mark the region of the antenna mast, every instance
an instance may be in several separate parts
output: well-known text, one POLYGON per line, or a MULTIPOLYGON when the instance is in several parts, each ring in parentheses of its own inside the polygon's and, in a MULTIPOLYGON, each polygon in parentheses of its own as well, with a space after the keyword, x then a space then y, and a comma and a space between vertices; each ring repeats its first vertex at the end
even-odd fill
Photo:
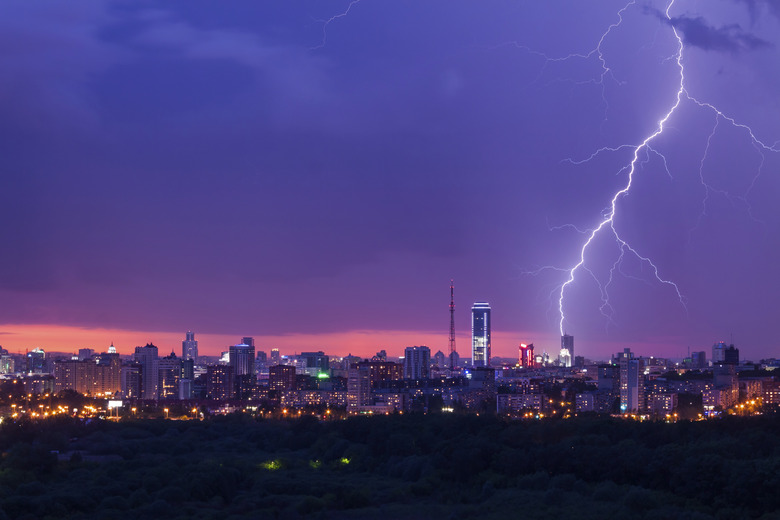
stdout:
POLYGON ((454 282, 451 278, 450 293, 451 297, 449 306, 450 316, 449 348, 450 369, 454 371, 455 367, 454 357, 456 353, 455 334, 455 327, 454 316, 455 312, 454 295, 454 282))

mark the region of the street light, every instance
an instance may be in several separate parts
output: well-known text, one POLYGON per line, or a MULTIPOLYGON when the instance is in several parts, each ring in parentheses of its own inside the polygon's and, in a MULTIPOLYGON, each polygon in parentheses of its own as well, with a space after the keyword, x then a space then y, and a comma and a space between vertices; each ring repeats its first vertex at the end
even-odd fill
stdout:
POLYGON ((165 418, 168 419, 169 408, 168 410, 168 408, 164 408, 165 418))

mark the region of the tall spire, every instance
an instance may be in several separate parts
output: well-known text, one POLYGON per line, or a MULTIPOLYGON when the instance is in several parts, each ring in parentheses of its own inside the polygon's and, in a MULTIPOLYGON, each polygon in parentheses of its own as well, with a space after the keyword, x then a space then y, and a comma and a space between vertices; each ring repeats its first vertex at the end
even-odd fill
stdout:
POLYGON ((454 280, 451 278, 450 293, 451 297, 449 306, 450 314, 449 350, 450 369, 455 370, 455 360, 454 362, 456 351, 454 313, 455 309, 454 298, 454 280))

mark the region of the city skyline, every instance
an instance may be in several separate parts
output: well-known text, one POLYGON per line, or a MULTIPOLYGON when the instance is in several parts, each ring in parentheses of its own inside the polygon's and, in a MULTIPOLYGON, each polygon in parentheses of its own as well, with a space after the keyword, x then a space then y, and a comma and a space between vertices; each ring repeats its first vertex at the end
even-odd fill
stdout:
POLYGON ((533 4, 341 1, 259 4, 244 0, 225 5, 177 1, 158 9, 120 2, 84 2, 78 6, 10 1, 0 6, 0 26, 7 44, 0 69, 4 184, 0 196, 4 256, 0 254, 0 345, 13 351, 42 347, 54 350, 105 349, 112 341, 124 355, 152 341, 162 353, 179 352, 185 331, 195 331, 206 356, 234 344, 243 334, 256 338, 258 350, 323 350, 369 356, 383 348, 397 353, 417 344, 448 353, 448 281, 455 279, 457 352, 468 358, 470 305, 483 300, 492 303, 492 355, 512 358, 521 342, 556 355, 562 328, 577 338, 577 355, 599 359, 624 348, 676 358, 732 337, 748 358, 776 357, 779 348, 769 326, 780 308, 775 269, 780 261, 780 211, 775 204, 780 186, 780 110, 775 99, 780 87, 780 12, 771 2, 737 0, 579 3, 569 0, 533 4), (586 240, 611 213, 613 218, 584 253, 586 240))
MULTIPOLYGON (((418 341, 419 346, 403 343, 407 338, 398 340, 394 343, 384 343, 384 347, 365 353, 359 350, 341 350, 308 345, 297 336, 290 338, 292 342, 289 347, 285 346, 279 347, 279 343, 260 344, 255 348, 255 338, 245 336, 236 341, 236 335, 206 335, 210 343, 205 352, 198 354, 199 359, 210 358, 214 360, 221 358, 237 349, 251 347, 252 352, 263 352, 272 365, 282 361, 272 359, 274 352, 286 358, 292 358, 306 351, 319 350, 337 358, 345 358, 351 356, 367 359, 377 356, 380 351, 390 359, 404 359, 403 353, 411 349, 425 348, 430 350, 431 356, 438 351, 447 358, 446 351, 418 341)), ((501 355, 490 354, 490 366, 498 367, 513 361, 522 367, 522 353, 524 348, 530 347, 535 355, 545 358, 550 364, 571 367, 575 360, 567 348, 563 358, 564 345, 573 345, 574 337, 567 334, 559 338, 561 348, 535 348, 533 344, 520 343, 501 355)), ((87 344, 81 341, 65 348, 50 347, 56 343, 42 343, 33 348, 17 349, 1 347, 16 355, 41 350, 47 357, 51 354, 77 354, 83 351, 115 353, 132 358, 143 345, 128 346, 127 348, 118 347, 112 342, 108 347, 100 344, 87 344)), ((720 359, 716 353, 729 346, 734 347, 733 337, 729 342, 721 340, 675 355, 662 357, 652 350, 641 350, 636 353, 641 356, 662 358, 679 361, 712 351, 711 359, 715 362, 720 359)), ((162 343, 151 339, 145 342, 146 347, 152 346, 158 349, 160 357, 167 354, 182 359, 191 359, 182 353, 188 342, 200 343, 201 336, 190 330, 185 332, 178 353, 176 347, 169 344, 171 340, 168 336, 176 333, 158 333, 159 337, 167 338, 162 343)), ((614 357, 616 350, 603 355, 581 356, 589 362, 605 362, 614 357)), ((466 360, 466 366, 473 366, 473 356, 459 353, 456 358, 466 360)), ((755 362, 765 359, 776 359, 776 356, 759 358, 750 356, 749 350, 747 361, 755 362)), ((107 331, 96 330, 90 332, 101 335, 107 331)), ((467 337, 472 341, 473 348, 474 332, 467 337)), ((369 343, 363 342, 363 347, 370 350, 369 343)), ((475 305, 483 306, 488 304, 476 301, 475 305)), ((432 334, 436 339, 439 334, 432 334)))

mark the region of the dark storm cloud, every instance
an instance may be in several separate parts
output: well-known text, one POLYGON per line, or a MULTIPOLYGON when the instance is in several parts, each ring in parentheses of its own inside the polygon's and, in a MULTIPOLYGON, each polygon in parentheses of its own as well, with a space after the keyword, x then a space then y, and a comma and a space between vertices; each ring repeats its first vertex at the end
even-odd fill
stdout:
POLYGON ((709 51, 728 52, 739 52, 773 47, 771 43, 745 31, 737 24, 731 24, 719 27, 714 27, 708 24, 704 18, 699 16, 695 17, 679 16, 669 19, 660 11, 650 8, 646 8, 663 22, 680 31, 685 44, 709 51))
POLYGON ((297 102, 308 101, 323 101, 326 93, 322 85, 324 78, 321 61, 303 48, 289 45, 273 45, 264 43, 257 35, 244 31, 232 30, 204 29, 163 13, 159 13, 154 17, 148 17, 151 23, 132 40, 134 44, 145 46, 155 52, 166 51, 180 54, 182 58, 193 60, 225 60, 239 64, 256 71, 275 87, 276 91, 295 98, 297 102))
POLYGON ((734 0, 738 3, 741 3, 746 5, 750 13, 753 20, 755 21, 760 14, 760 6, 766 6, 769 12, 780 19, 780 0, 734 0))
POLYGON ((416 129, 395 130, 386 118, 409 117, 408 100, 396 92, 390 103, 375 104, 384 87, 375 77, 358 78, 366 89, 332 83, 327 68, 339 59, 312 52, 292 36, 286 42, 255 30, 195 23, 180 12, 137 8, 126 12, 118 25, 115 11, 96 4, 69 14, 19 3, 7 5, 8 47, 0 88, 9 89, 0 109, 15 114, 0 121, 0 135, 12 138, 28 127, 21 144, 4 157, 6 170, 25 170, 17 176, 7 177, 0 214, 5 221, 26 213, 13 232, 2 233, 9 253, 0 258, 0 286, 16 290, 54 289, 63 271, 81 283, 117 287, 142 279, 193 279, 232 276, 254 281, 292 280, 335 275, 378 258, 384 251, 415 251, 433 256, 458 250, 458 221, 426 214, 443 204, 449 190, 428 186, 430 173, 421 173, 412 181, 396 174, 412 162, 432 173, 447 163, 448 146, 419 136, 416 129), (169 261, 191 244, 208 245, 183 267, 169 261), (222 252, 241 240, 243 254, 221 259, 222 252), (46 251, 49 236, 61 246, 56 261, 46 251), (404 204, 407 220, 386 218, 404 204), (181 212, 182 193, 197 210, 181 212), (46 116, 42 123, 34 110, 46 116))
POLYGON ((109 19, 103 6, 96 2, 81 2, 77 7, 48 3, 35 4, 11 0, 0 5, 0 126, 4 145, 27 137, 21 145, 30 146, 29 136, 50 138, 66 129, 66 133, 94 130, 99 124, 99 117, 91 103, 88 85, 89 79, 123 58, 120 50, 97 40, 92 32, 95 24, 104 23, 109 19))
MULTIPOLYGON (((572 266, 583 237, 550 231, 544 220, 590 227, 622 179, 623 159, 607 154, 573 169, 560 161, 567 157, 586 157, 602 146, 643 140, 657 124, 679 84, 678 68, 667 59, 678 47, 671 30, 632 4, 624 12, 624 21, 602 38, 626 1, 472 2, 431 1, 361 2, 327 27, 327 44, 321 47, 322 21, 344 11, 348 0, 252 1, 172 0, 166 3, 87 1, 71 4, 5 0, 0 7, 0 313, 5 320, 162 330, 196 327, 203 331, 273 330, 279 333, 405 328, 446 331, 449 278, 455 278, 463 324, 471 302, 484 298, 495 305, 497 325, 556 335, 558 317, 546 296, 566 278, 557 270, 526 278, 519 274, 538 265, 572 266), (588 52, 602 39, 603 59, 545 60, 501 42, 514 42, 553 57, 588 52), (621 82, 605 82, 603 62, 621 82), (538 82, 540 70, 564 81, 538 82)), ((723 243, 721 228, 697 242, 694 254, 684 249, 688 214, 676 208, 665 174, 656 182, 644 172, 621 212, 620 229, 654 258, 713 319, 743 311, 712 304, 719 280, 697 256, 723 243), (693 283, 682 259, 697 267, 693 283)), ((630 342, 661 329, 671 337, 690 326, 675 322, 675 295, 648 293, 620 277, 614 282, 616 318, 623 335, 610 339, 630 342)), ((737 26, 713 27, 691 14, 668 21, 693 46, 725 52, 686 55, 686 73, 716 92, 721 86, 697 69, 699 60, 726 61, 736 52, 767 45, 737 26)), ((680 113, 655 145, 668 154, 675 184, 702 167, 701 153, 713 128, 710 113, 700 129, 680 113)), ((605 339, 599 290, 590 295, 587 276, 567 294, 568 319, 578 338, 605 339)), ((696 175, 680 199, 699 216, 701 188, 696 175)), ((753 81, 749 105, 763 110, 761 99, 776 100, 775 91, 753 81)), ((739 163, 750 164, 755 148, 728 150, 739 163)), ((750 56, 772 73, 775 55, 762 52, 750 56)), ((766 175, 753 193, 773 195, 766 175)), ((608 243, 602 244, 607 276, 613 260, 608 243)), ((651 175, 657 161, 652 153, 641 167, 651 175)), ((776 113, 766 110, 766 126, 776 128, 776 113)), ((744 6, 727 4, 746 18, 744 6)), ((719 20, 734 20, 712 7, 719 20)), ((743 115, 739 104, 728 112, 743 115)))

